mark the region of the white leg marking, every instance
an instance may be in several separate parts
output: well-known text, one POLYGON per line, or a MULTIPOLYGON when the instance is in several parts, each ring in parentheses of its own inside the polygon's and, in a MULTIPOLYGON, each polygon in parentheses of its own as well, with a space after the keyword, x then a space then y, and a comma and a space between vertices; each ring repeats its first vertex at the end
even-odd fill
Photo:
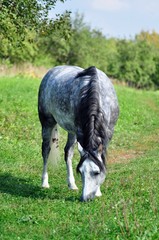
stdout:
POLYGON ((95 196, 99 197, 103 195, 102 194, 100 188, 101 187, 99 187, 96 192, 95 196))
POLYGON ((42 177, 42 187, 45 188, 49 188, 50 187, 48 181, 48 174, 46 168, 46 166, 44 166, 42 177))
POLYGON ((73 150, 72 153, 70 148, 67 161, 67 174, 68 178, 67 179, 68 183, 68 187, 73 190, 77 190, 78 188, 75 183, 75 182, 72 166, 72 162, 73 150))

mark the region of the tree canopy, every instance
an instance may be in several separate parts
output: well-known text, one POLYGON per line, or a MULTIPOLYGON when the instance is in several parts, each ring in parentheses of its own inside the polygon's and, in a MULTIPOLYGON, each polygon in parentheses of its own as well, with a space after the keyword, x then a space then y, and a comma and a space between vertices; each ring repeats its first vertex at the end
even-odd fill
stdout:
MULTIPOLYGON (((55 20, 48 17, 49 10, 56 6, 57 0, 0 0, 0 64, 9 63, 13 64, 25 62, 29 62, 36 65, 44 65, 48 67, 61 64, 78 65, 85 68, 94 65, 104 71, 110 77, 126 82, 128 85, 139 88, 155 88, 159 89, 159 34, 154 31, 150 32, 146 31, 142 31, 131 39, 106 38, 99 29, 92 29, 89 25, 85 23, 83 15, 78 13, 74 18, 70 18, 70 12, 66 12, 61 15, 57 15, 55 20)), ((65 2, 63 0, 58 1, 65 2)))
POLYGON ((0 0, 0 43, 1 41, 0 50, 0 58, 6 59, 12 62, 17 62, 27 60, 31 61, 33 57, 36 54, 38 46, 37 47, 38 40, 40 35, 45 34, 48 30, 53 32, 56 28, 60 28, 61 33, 66 39, 69 34, 70 25, 67 25, 70 18, 70 13, 68 12, 65 13, 56 17, 56 19, 50 19, 48 16, 50 10, 55 7, 57 1, 65 2, 65 0, 12 0, 0 0))

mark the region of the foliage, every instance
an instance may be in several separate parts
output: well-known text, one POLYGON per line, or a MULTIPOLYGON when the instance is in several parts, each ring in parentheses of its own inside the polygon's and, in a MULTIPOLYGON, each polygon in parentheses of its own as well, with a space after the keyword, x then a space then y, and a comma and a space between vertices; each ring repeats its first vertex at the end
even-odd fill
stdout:
MULTIPOLYGON (((66 19, 69 18, 69 11, 62 15, 58 15, 56 19, 50 19, 48 16, 50 9, 55 7, 55 5, 58 0, 46 0, 39 1, 35 0, 17 0, 11 1, 1 0, 0 5, 0 40, 1 44, 0 49, 0 59, 4 61, 6 59, 12 63, 20 62, 24 61, 28 61, 32 62, 36 56, 38 52, 38 37, 47 32, 49 24, 49 30, 52 31, 57 30, 55 29, 60 28, 62 34, 67 38, 69 34, 69 28, 65 22, 66 19), (60 25, 63 25, 62 29, 60 25)), ((59 1, 63 2, 66 0, 60 0, 59 1)))
MULTIPOLYGON (((66 142, 66 132, 60 129, 61 164, 55 171, 49 165, 50 189, 46 190, 41 189, 41 173, 42 169, 41 148, 41 131, 37 113, 37 97, 40 80, 18 76, 14 78, 9 78, 5 77, 0 79, 0 102, 1 106, 0 111, 0 157, 1 161, 0 178, 0 209, 1 213, 0 218, 0 238, 4 240, 31 239, 35 240, 52 239, 62 240, 77 239, 86 240, 84 239, 119 240, 128 239, 133 240, 140 239, 142 240, 159 239, 159 164, 158 160, 159 156, 159 147, 158 143, 159 139, 159 92, 135 90, 121 86, 116 86, 120 107, 120 117, 116 127, 113 139, 109 147, 108 170, 107 178, 102 187, 103 196, 87 203, 82 203, 79 201, 81 190, 81 177, 75 174, 77 183, 80 189, 79 192, 69 191, 66 182, 66 167, 63 158, 63 148, 66 142)), ((76 151, 74 159, 74 170, 79 160, 79 156, 76 151)))
MULTIPOLYGON (((34 0, 29 0, 21 1, 17 0, 11 1, 1 0, 0 9, 0 59, 0 63, 10 63, 15 64, 25 62, 30 62, 36 65, 44 65, 48 67, 61 64, 78 65, 85 68, 94 65, 105 72, 109 76, 136 88, 159 89, 159 34, 155 32, 142 32, 136 35, 134 39, 126 39, 106 38, 100 30, 91 28, 84 20, 84 16, 76 12, 75 19, 70 19, 70 12, 66 12, 61 15, 57 15, 57 19, 48 19, 49 10, 55 6, 58 0, 44 0, 40 1, 34 0)), ((64 0, 59 0, 63 2, 64 0)))
POLYGON ((71 24, 69 16, 69 15, 66 11, 60 18, 60 20, 52 22, 52 20, 48 25, 47 23, 47 28, 43 31, 38 40, 38 44, 39 50, 36 60, 35 59, 36 64, 39 64, 39 60, 47 56, 51 62, 52 65, 65 64, 66 64, 67 60, 67 57, 69 49, 68 41, 71 36, 71 30, 70 32, 71 24), (63 34, 63 29, 65 29, 65 34, 63 34))
POLYGON ((70 36, 69 41, 59 36, 58 31, 51 32, 50 36, 46 35, 43 39, 41 37, 40 48, 44 50, 45 57, 48 53, 52 61, 53 65, 65 64, 72 65, 78 65, 85 68, 89 66, 94 65, 102 70, 111 77, 126 82, 130 86, 138 88, 159 88, 159 48, 158 44, 159 40, 159 35, 155 33, 142 32, 133 39, 128 40, 124 39, 106 38, 100 30, 92 29, 84 21, 84 16, 77 13, 75 17, 72 21, 72 33, 70 36))
POLYGON ((152 75, 155 74, 155 69, 156 71, 155 65, 153 48, 152 47, 148 42, 144 40, 132 41, 121 40, 117 42, 119 43, 118 44, 119 59, 120 65, 119 70, 117 76, 120 80, 124 79, 129 85, 134 86, 139 88, 142 87, 148 88, 152 86, 153 84, 152 79, 152 75))
POLYGON ((84 22, 84 16, 77 13, 75 18, 72 23, 72 27, 73 31, 72 36, 72 40, 70 43, 70 50, 68 54, 68 63, 71 65, 78 65, 85 68, 89 66, 94 65, 99 68, 105 72, 110 73, 110 75, 115 72, 114 66, 116 61, 115 60, 115 56, 117 55, 116 42, 114 39, 111 39, 107 40, 101 32, 101 31, 93 29, 93 30, 87 25, 84 22), (112 63, 113 59, 115 61, 112 63))
POLYGON ((153 49, 152 50, 153 53, 155 53, 154 55, 154 59, 156 70, 152 77, 152 79, 155 85, 159 86, 159 34, 154 31, 150 34, 149 32, 145 32, 143 31, 138 35, 135 37, 140 40, 144 40, 150 44, 153 49))

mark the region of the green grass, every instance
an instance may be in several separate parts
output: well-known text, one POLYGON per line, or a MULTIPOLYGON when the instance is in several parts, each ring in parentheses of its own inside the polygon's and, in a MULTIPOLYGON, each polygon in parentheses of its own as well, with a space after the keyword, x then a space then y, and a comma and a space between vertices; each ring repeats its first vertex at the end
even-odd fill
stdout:
MULTIPOLYGON (((1 164, 0 181, 0 239, 5 240, 26 240, 77 239, 84 240, 88 239, 92 240, 96 239, 105 240, 121 240, 125 239, 144 240, 159 239, 159 143, 159 92, 152 92, 140 91, 120 86, 116 86, 116 90, 118 95, 120 106, 120 117, 117 125, 115 129, 114 137, 109 147, 108 170, 107 178, 102 187, 103 196, 87 203, 81 203, 79 199, 81 192, 81 183, 80 176, 76 175, 76 180, 79 187, 79 191, 74 192, 67 189, 65 164, 62 159, 60 166, 54 170, 49 165, 49 172, 51 189, 47 190, 41 189, 41 173, 42 169, 41 148, 41 132, 40 125, 37 114, 37 95, 40 82, 38 79, 24 78, 26 77, 3 78, 0 79, 0 160, 1 164)), ((64 131, 60 129, 60 135, 61 159, 63 156, 63 149, 66 139, 66 135, 64 131)), ((74 162, 74 168, 78 161, 78 154, 76 150, 74 162)))

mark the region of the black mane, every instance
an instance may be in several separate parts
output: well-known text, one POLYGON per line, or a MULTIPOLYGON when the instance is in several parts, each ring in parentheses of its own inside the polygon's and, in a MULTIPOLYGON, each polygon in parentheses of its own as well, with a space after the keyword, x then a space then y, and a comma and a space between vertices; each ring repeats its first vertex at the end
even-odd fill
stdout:
MULTIPOLYGON (((86 151, 92 154, 89 154, 95 163, 101 167, 101 163, 97 158, 95 155, 93 158, 93 151, 97 150, 100 144, 104 144, 106 136, 106 132, 104 122, 104 118, 102 110, 100 106, 99 99, 99 88, 97 72, 96 68, 92 66, 88 68, 77 74, 76 78, 80 78, 84 77, 89 76, 89 83, 84 86, 81 90, 80 97, 80 102, 77 114, 76 115, 76 122, 79 127, 81 131, 78 135, 77 139, 85 150, 86 151)), ((81 164, 81 160, 79 164, 80 166, 81 164)), ((81 81, 83 80, 82 78, 81 81)))

